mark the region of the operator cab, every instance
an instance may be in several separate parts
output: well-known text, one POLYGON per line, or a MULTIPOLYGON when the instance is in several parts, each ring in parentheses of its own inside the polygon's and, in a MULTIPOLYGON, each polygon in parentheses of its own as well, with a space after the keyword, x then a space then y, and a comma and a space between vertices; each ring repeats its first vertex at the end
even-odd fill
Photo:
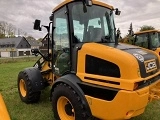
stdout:
MULTIPOLYGON (((82 46, 83 44, 88 43, 94 42, 99 43, 105 43, 118 44, 117 39, 116 31, 114 21, 114 10, 116 15, 120 15, 120 11, 117 9, 113 9, 113 7, 106 4, 102 4, 101 2, 93 0, 93 1, 88 0, 84 1, 78 1, 78 0, 73 2, 71 1, 67 3, 69 4, 65 4, 65 1, 53 10, 52 17, 51 15, 50 19, 52 22, 52 30, 51 34, 52 34, 53 51, 57 51, 58 53, 57 57, 56 58, 54 68, 55 66, 55 72, 56 72, 58 76, 64 75, 67 72, 72 71, 76 72, 77 52, 82 46), (95 4, 99 3, 99 5, 95 4)), ((41 27, 36 27, 39 29, 41 27)), ((38 25, 39 26, 39 22, 38 25)))
POLYGON ((138 46, 146 48, 152 50, 156 50, 160 45, 160 33, 156 30, 150 30, 146 31, 138 32, 134 34, 135 38, 133 44, 138 46))
POLYGON ((60 55, 55 64, 55 69, 58 73, 62 74, 66 73, 63 71, 76 71, 77 52, 75 52, 79 50, 84 43, 96 42, 101 43, 105 42, 108 43, 115 43, 116 37, 115 32, 115 28, 113 14, 114 9, 110 6, 108 4, 108 8, 103 6, 99 6, 94 4, 94 0, 92 5, 87 5, 83 2, 82 1, 78 1, 76 2, 70 3, 65 6, 63 6, 59 9, 54 11, 53 14, 53 25, 55 28, 53 34, 53 38, 55 42, 54 47, 56 51, 62 50, 68 48, 67 52, 64 52, 60 55))

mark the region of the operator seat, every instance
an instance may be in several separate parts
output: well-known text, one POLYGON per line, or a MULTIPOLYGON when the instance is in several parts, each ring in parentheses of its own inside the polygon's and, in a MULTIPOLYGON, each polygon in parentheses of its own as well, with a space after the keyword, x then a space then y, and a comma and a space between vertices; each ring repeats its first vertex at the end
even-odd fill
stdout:
POLYGON ((102 36, 104 36, 103 33, 102 29, 100 28, 93 28, 90 34, 90 41, 94 42, 98 42, 101 41, 102 36))

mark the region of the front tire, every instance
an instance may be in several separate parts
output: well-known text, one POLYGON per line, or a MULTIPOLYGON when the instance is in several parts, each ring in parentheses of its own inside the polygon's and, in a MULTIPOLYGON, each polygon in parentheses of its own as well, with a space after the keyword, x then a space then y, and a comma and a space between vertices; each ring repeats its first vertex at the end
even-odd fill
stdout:
POLYGON ((32 80, 28 79, 32 77, 28 77, 32 75, 26 73, 25 71, 21 71, 18 76, 18 82, 17 80, 18 84, 18 89, 19 95, 22 101, 28 104, 29 103, 35 103, 39 101, 40 97, 41 91, 33 92, 32 87, 33 87, 31 83, 31 81, 32 80))
POLYGON ((54 88, 54 92, 52 94, 52 105, 55 119, 58 120, 87 120, 90 118, 87 115, 87 111, 85 109, 81 99, 75 91, 69 86, 65 84, 61 83, 59 84, 54 88))

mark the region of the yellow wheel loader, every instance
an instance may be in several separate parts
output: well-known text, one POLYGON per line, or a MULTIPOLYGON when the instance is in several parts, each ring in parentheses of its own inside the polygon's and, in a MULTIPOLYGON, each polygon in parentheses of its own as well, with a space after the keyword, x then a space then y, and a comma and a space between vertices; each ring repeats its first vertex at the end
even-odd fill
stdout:
POLYGON ((155 51, 159 56, 160 54, 160 31, 156 30, 147 30, 145 31, 137 32, 134 34, 134 38, 135 38, 133 42, 133 45, 135 45, 149 49, 155 51))
POLYGON ((0 120, 10 120, 10 118, 7 110, 3 99, 1 93, 0 96, 0 120))
POLYGON ((43 26, 48 31, 47 38, 44 40, 48 41, 48 49, 46 54, 42 54, 38 49, 33 49, 32 52, 36 55, 40 54, 42 57, 37 61, 33 67, 26 68, 19 73, 18 78, 18 89, 21 100, 26 103, 33 103, 39 101, 41 92, 44 88, 50 85, 51 89, 50 95, 54 116, 56 120, 94 120, 121 119, 129 119, 132 117, 137 116, 143 113, 148 103, 155 99, 160 99, 160 70, 159 72, 160 65, 158 55, 151 51, 143 49, 139 47, 120 43, 118 43, 119 34, 116 33, 114 21, 114 13, 119 16, 120 11, 105 3, 95 0, 66 0, 54 8, 50 18, 50 22, 48 26, 40 25, 41 20, 35 20, 34 27, 35 30, 41 30, 43 26))

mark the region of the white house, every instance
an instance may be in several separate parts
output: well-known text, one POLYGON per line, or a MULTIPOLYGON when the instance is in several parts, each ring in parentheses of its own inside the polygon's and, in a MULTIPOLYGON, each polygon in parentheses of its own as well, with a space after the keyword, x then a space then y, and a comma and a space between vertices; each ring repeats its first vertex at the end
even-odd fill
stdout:
POLYGON ((6 38, 0 39, 0 56, 3 57, 15 57, 19 56, 30 55, 31 53, 31 46, 28 42, 24 37, 17 37, 13 38, 6 38))

